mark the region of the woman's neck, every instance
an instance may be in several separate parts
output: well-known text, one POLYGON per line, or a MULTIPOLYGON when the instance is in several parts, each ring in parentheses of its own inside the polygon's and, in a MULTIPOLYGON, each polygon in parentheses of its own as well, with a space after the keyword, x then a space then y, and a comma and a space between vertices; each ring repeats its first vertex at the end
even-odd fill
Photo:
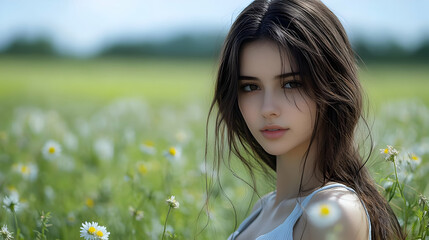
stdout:
POLYGON ((316 148, 314 143, 308 154, 307 158, 302 153, 300 154, 292 154, 277 156, 277 165, 276 169, 277 179, 277 188, 275 205, 279 204, 281 201, 299 197, 299 193, 301 180, 302 175, 302 188, 301 196, 304 196, 312 192, 313 190, 322 185, 320 174, 316 174, 317 169, 314 168, 316 161, 316 148), (302 174, 305 158, 306 160, 304 174, 302 174))

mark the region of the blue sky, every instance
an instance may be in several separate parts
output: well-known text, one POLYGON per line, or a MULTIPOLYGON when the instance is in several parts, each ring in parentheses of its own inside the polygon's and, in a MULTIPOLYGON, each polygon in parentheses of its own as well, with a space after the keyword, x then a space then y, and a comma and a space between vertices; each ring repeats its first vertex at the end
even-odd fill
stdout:
MULTIPOLYGON (((36 0, 0 0, 0 48, 4 48, 19 35, 30 39, 46 36, 52 39, 57 49, 69 54, 86 55, 97 52, 107 44, 120 40, 138 41, 148 39, 164 39, 183 32, 201 32, 212 33, 220 35, 227 31, 233 20, 243 8, 251 2, 250 0, 169 0, 162 1, 151 0, 36 0)), ((371 40, 375 44, 382 45, 387 39, 391 39, 407 47, 412 48, 419 44, 424 38, 429 38, 429 0, 322 0, 340 18, 351 38, 358 36, 371 40)))

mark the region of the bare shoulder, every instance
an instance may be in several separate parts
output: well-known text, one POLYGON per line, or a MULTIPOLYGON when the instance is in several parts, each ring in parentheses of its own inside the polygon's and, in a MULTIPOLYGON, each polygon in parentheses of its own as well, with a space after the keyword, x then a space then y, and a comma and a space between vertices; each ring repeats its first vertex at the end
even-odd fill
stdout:
MULTIPOLYGON (((302 239, 368 239, 369 226, 364 206, 357 195, 353 192, 341 187, 336 188, 326 189, 315 194, 307 206, 300 220, 302 229, 300 237, 302 233, 302 239)), ((300 233, 299 229, 296 233, 300 233)))

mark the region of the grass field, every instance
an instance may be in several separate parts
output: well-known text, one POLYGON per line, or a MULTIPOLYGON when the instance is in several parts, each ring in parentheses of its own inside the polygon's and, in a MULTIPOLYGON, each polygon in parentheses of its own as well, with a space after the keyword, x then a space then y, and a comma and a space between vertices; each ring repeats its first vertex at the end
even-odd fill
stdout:
MULTIPOLYGON (((153 104, 160 103, 181 103, 191 100, 202 101, 209 101, 216 69, 216 60, 146 59, 108 59, 90 60, 23 58, 9 58, 0 58, 0 96, 3 104, 17 105, 21 103, 32 102, 50 105, 65 104, 70 101, 87 101, 104 104, 116 98, 127 97, 137 97, 145 99, 153 104)), ((370 98, 371 104, 378 106, 384 102, 401 99, 421 99, 425 104, 429 104, 429 93, 427 95, 429 70, 423 65, 405 64, 377 64, 362 66, 360 72, 361 80, 370 98)))
MULTIPOLYGON (((17 239, 78 239, 81 223, 94 221, 106 227, 111 239, 161 239, 165 221, 168 215, 167 231, 176 239, 225 239, 234 229, 235 217, 232 207, 216 186, 209 209, 201 212, 204 202, 205 180, 204 157, 205 123, 216 70, 216 60, 159 59, 102 59, 88 60, 3 57, 0 61, 0 198, 4 206, 0 210, 0 225, 6 224, 17 239), (9 211, 4 199, 15 194, 19 195, 19 211, 9 211), (181 207, 171 210, 165 200, 174 194, 181 207), (42 212, 50 212, 49 227, 41 219, 42 212), (202 234, 197 234, 206 224, 208 214, 211 222, 202 234), (49 153, 47 146, 53 146, 57 151, 49 153)), ((374 119, 373 127, 376 149, 369 165, 376 181, 382 186, 381 190, 389 199, 402 224, 414 239, 424 236, 428 222, 427 205, 418 205, 423 200, 419 193, 429 194, 426 177, 429 172, 429 93, 429 71, 422 65, 404 64, 374 64, 361 67, 360 76, 370 102, 370 119, 374 119), (398 174, 394 174, 394 164, 382 160, 377 150, 393 144, 400 152, 397 158, 398 174)), ((248 214, 249 206, 255 199, 252 190, 225 170, 222 174, 223 190, 231 199, 236 209, 238 223, 248 214)), ((261 195, 273 189, 261 189, 261 195)))

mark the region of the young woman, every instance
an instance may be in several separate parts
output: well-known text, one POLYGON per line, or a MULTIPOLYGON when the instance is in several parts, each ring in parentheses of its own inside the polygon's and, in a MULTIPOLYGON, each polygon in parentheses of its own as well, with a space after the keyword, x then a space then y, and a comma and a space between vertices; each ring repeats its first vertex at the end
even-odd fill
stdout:
POLYGON ((225 41, 220 61, 214 99, 209 113, 217 106, 215 150, 218 162, 222 160, 224 142, 251 173, 262 168, 268 171, 276 171, 276 191, 266 195, 256 203, 251 214, 228 239, 324 239, 330 237, 336 239, 404 239, 403 234, 395 215, 387 202, 379 193, 365 166, 354 141, 354 133, 362 112, 362 95, 354 55, 343 27, 334 14, 319 0, 256 0, 244 9, 233 24, 225 41), (322 228, 312 223, 308 210, 320 202, 332 202, 338 207, 339 218, 335 223, 322 228))

